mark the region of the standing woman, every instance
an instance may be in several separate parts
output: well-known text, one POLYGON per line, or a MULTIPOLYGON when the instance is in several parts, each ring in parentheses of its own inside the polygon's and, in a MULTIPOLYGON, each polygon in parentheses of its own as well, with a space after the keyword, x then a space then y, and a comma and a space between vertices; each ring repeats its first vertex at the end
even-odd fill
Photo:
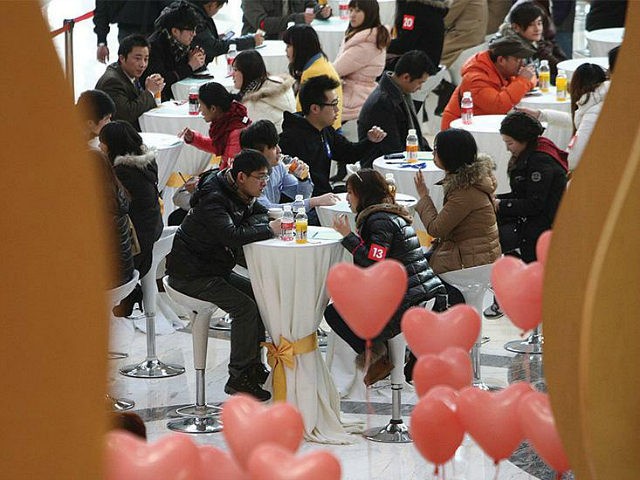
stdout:
POLYGON ((279 134, 282 130, 283 112, 287 111, 294 112, 296 108, 296 103, 292 88, 294 81, 290 76, 286 75, 284 77, 268 75, 262 55, 255 50, 248 50, 239 53, 233 62, 233 75, 234 87, 239 90, 239 99, 246 108, 249 118, 259 120, 268 120, 274 123, 279 134))
MULTIPOLYGON (((291 26, 283 35, 283 40, 286 44, 286 54, 289 61, 289 72, 298 83, 297 90, 307 79, 318 76, 326 75, 340 83, 340 77, 322 50, 317 33, 310 25, 303 24, 291 26)), ((332 126, 337 130, 341 127, 342 122, 341 118, 343 106, 343 98, 342 85, 335 89, 338 97, 338 115, 332 126)), ((297 111, 301 111, 300 100, 296 98, 297 102, 296 107, 297 111)))
POLYGON ((244 105, 235 100, 235 96, 230 93, 221 84, 214 82, 209 82, 199 87, 199 108, 206 122, 210 122, 209 137, 187 127, 180 133, 186 143, 191 144, 197 148, 221 157, 219 168, 223 169, 230 166, 235 155, 240 152, 240 131, 251 123, 244 105))
MULTIPOLYGON (((446 303, 445 287, 429 266, 412 225, 412 216, 404 207, 397 204, 384 177, 377 171, 370 169, 363 169, 347 178, 346 184, 348 201, 352 211, 356 212, 356 223, 357 233, 352 232, 348 220, 343 217, 336 217, 333 226, 343 237, 342 244, 353 256, 354 264, 363 267, 369 267, 379 260, 394 259, 403 264, 408 274, 408 287, 401 304, 382 332, 374 341, 374 351, 379 353, 378 358, 373 361, 364 378, 365 384, 370 385, 387 376, 394 366, 386 356, 386 341, 400 333, 400 323, 403 313, 411 307, 420 305, 439 295, 438 301, 446 303), (371 254, 375 252, 384 252, 380 257, 371 254)), ((341 337, 360 355, 365 351, 365 342, 352 332, 331 303, 327 308, 324 315, 326 320, 333 330, 341 337)), ((370 293, 362 290, 362 296, 370 293)))
POLYGON ((380 76, 384 69, 386 54, 386 49, 390 41, 390 35, 386 28, 381 24, 378 4, 377 0, 351 0, 349 4, 349 24, 336 59, 333 64, 336 71, 341 78, 343 91, 343 103, 342 122, 356 119, 364 102, 377 85, 376 78, 380 76))

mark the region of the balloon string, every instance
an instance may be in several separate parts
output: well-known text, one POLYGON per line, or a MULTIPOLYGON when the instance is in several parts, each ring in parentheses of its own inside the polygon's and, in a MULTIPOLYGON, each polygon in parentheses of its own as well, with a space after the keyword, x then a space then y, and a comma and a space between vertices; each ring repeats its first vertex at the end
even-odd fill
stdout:
POLYGON ((527 382, 527 383, 531 383, 532 379, 531 369, 530 356, 529 354, 525 354, 524 366, 525 372, 525 378, 527 382))
POLYGON ((495 462, 495 467, 496 467, 495 471, 494 480, 498 480, 499 472, 500 468, 500 464, 499 462, 495 462))
MULTIPOLYGON (((365 385, 365 401, 367 408, 365 427, 368 431, 371 427, 371 421, 370 416, 374 413, 372 405, 370 401, 370 388, 365 385)), ((371 360, 371 354, 372 342, 370 339, 366 339, 365 346, 365 360, 364 369, 365 375, 369 368, 371 360)), ((372 449, 371 442, 367 440, 367 453, 369 473, 369 478, 373 478, 372 449)))

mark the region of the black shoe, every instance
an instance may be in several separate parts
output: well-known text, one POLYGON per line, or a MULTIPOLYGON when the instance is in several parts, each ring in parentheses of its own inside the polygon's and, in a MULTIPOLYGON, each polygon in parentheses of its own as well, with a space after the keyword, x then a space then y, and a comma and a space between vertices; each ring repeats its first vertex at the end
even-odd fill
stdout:
POLYGON ((140 284, 136 284, 136 286, 132 292, 126 297, 122 300, 120 304, 113 308, 112 313, 117 317, 127 317, 131 316, 136 303, 142 312, 143 311, 143 307, 142 303, 143 299, 143 293, 140 284))
POLYGON ((484 310, 483 315, 487 318, 492 319, 496 319, 502 317, 504 314, 497 303, 494 297, 494 302, 488 307, 484 310))
POLYGON ((409 352, 408 358, 405 363, 404 370, 405 380, 406 378, 407 383, 411 383, 413 378, 413 370, 415 365, 417 361, 417 359, 413 353, 409 352))
POLYGON ((255 380, 260 386, 265 383, 270 373, 270 372, 262 363, 258 363, 252 366, 252 373, 255 380))
POLYGON ((224 388, 225 393, 231 395, 238 393, 246 393, 261 401, 266 401, 271 398, 271 394, 267 391, 262 389, 255 381, 249 373, 243 373, 238 376, 230 376, 229 379, 224 388))

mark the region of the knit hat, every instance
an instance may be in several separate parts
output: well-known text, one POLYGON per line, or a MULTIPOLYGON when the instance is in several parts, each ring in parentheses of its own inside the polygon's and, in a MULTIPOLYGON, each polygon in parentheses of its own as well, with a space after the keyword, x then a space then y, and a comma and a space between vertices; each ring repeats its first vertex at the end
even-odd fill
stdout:
POLYGON ((525 43, 517 36, 507 36, 494 40, 489 46, 490 52, 495 56, 510 56, 518 58, 525 58, 532 57, 536 52, 534 48, 525 43))
POLYGON ((545 129, 537 119, 521 111, 510 112, 502 121, 500 128, 500 133, 508 136, 519 142, 528 143, 538 138, 543 133, 545 129))

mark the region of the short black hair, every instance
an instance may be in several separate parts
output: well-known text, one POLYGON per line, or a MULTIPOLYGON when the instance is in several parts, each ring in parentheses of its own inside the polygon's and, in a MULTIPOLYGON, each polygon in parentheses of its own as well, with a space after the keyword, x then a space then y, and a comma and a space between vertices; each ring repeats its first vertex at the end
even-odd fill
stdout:
POLYGON ((170 30, 173 28, 177 28, 180 30, 190 30, 195 29, 198 24, 198 18, 194 10, 188 2, 184 0, 180 0, 172 3, 161 12, 155 22, 155 26, 170 30))
POLYGON ((403 54, 396 63, 394 70, 394 75, 399 76, 405 74, 409 74, 411 81, 420 78, 425 74, 432 75, 436 74, 438 71, 431 60, 423 50, 412 50, 403 54))
POLYGON ((509 16, 510 23, 518 25, 520 28, 525 29, 534 21, 538 18, 545 19, 545 12, 537 5, 532 1, 526 1, 515 6, 509 16))
POLYGON ((224 113, 225 112, 229 111, 232 102, 236 97, 232 94, 222 85, 216 82, 209 82, 200 86, 199 91, 199 98, 206 106, 210 108, 213 106, 220 107, 224 113))
POLYGON ((620 47, 620 45, 619 45, 609 50, 608 55, 608 61, 609 65, 608 69, 609 73, 613 73, 617 59, 620 47))
POLYGON ((326 102, 326 92, 329 91, 334 90, 340 86, 340 83, 336 80, 326 75, 319 75, 321 76, 312 77, 302 84, 299 93, 299 98, 303 115, 308 115, 312 104, 320 105, 326 102))
POLYGON ((252 149, 260 151, 266 148, 274 148, 278 143, 278 135, 276 127, 270 120, 262 119, 250 125, 241 131, 240 136, 240 144, 243 149, 252 149))
POLYGON ((438 132, 434 141, 434 151, 436 151, 439 158, 448 173, 456 173, 462 166, 471 164, 476 160, 477 154, 477 144, 472 134, 466 130, 453 128, 438 132))
POLYGON ((145 47, 150 49, 150 44, 148 40, 142 35, 138 34, 134 34, 126 37, 120 42, 118 51, 118 55, 127 58, 128 54, 132 51, 134 47, 145 47))
POLYGON ((248 175, 254 172, 265 168, 270 172, 270 166, 265 156, 259 151, 251 149, 242 149, 234 158, 231 170, 231 174, 234 179, 237 179, 239 173, 242 172, 248 175))
POLYGON ((116 110, 115 104, 110 96, 101 90, 89 90, 82 92, 77 101, 76 106, 77 111, 80 113, 82 119, 87 121, 91 120, 97 123, 109 114, 113 115, 116 110))
POLYGON ((144 153, 143 148, 143 141, 140 135, 129 122, 121 120, 116 120, 105 125, 100 132, 99 137, 100 142, 105 144, 108 149, 108 156, 112 163, 117 156, 130 155, 140 155, 144 153))

